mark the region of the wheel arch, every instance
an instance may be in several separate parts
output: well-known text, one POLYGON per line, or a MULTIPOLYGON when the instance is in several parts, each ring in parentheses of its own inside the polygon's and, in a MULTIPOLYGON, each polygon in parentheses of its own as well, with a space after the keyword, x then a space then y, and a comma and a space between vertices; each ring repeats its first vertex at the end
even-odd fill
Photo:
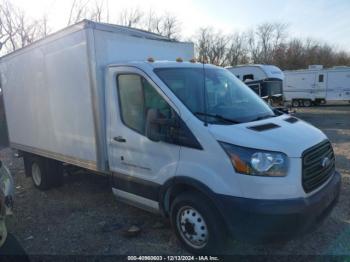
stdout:
POLYGON ((170 179, 165 182, 160 191, 159 196, 159 205, 161 213, 165 216, 168 216, 169 214, 171 204, 175 197, 180 194, 187 191, 196 192, 202 195, 210 200, 215 207, 220 211, 216 203, 215 198, 215 194, 208 186, 201 182, 195 179, 189 177, 183 176, 178 176, 170 179))

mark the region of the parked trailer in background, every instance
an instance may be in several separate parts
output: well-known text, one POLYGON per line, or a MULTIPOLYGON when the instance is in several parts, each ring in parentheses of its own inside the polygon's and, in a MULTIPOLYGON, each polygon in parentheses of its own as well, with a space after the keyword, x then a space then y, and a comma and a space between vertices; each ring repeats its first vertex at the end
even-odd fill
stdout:
POLYGON ((277 67, 273 65, 249 64, 251 65, 240 65, 232 67, 227 67, 228 70, 241 80, 247 85, 256 93, 270 104, 276 106, 283 106, 283 95, 282 84, 284 76, 282 71, 277 67))
POLYGON ((350 101, 350 67, 343 66, 324 69, 322 65, 311 65, 308 69, 288 71, 284 71, 285 77, 283 85, 284 96, 286 101, 290 101, 293 107, 303 106, 310 107, 308 106, 323 104, 329 101, 350 101))

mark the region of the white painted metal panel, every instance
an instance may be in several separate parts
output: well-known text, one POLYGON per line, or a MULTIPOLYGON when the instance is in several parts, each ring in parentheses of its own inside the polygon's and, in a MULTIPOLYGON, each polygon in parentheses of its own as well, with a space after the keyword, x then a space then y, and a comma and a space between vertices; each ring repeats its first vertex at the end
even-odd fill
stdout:
POLYGON ((285 72, 285 76, 283 84, 283 90, 284 96, 287 101, 289 101, 295 98, 315 99, 315 94, 317 93, 315 79, 316 81, 316 76, 315 72, 285 72))
POLYGON ((267 75, 261 67, 256 66, 252 66, 246 65, 248 66, 241 66, 229 68, 227 69, 231 72, 238 78, 243 81, 243 79, 245 75, 253 75, 254 79, 251 80, 261 80, 267 78, 267 75))
POLYGON ((277 67, 273 65, 266 65, 255 64, 251 65, 243 65, 232 67, 226 68, 230 71, 240 79, 243 80, 244 75, 251 74, 253 74, 254 78, 253 80, 263 80, 267 78, 277 78, 282 80, 284 79, 284 75, 282 71, 277 67))
POLYGON ((327 101, 328 100, 349 100, 350 98, 350 68, 349 70, 341 71, 333 71, 329 70, 328 75, 327 101))
POLYGON ((183 43, 172 41, 161 36, 139 30, 116 26, 96 23, 89 21, 83 21, 4 57, 0 61, 1 84, 3 89, 9 132, 10 142, 13 147, 39 154, 94 170, 105 171, 107 158, 106 151, 104 99, 104 74, 106 66, 111 63, 128 63, 133 60, 143 61, 151 56, 156 59, 173 60, 180 56, 185 60, 191 59, 194 54, 192 43, 183 43))
POLYGON ((94 29, 91 35, 94 39, 93 43, 95 52, 91 57, 93 61, 95 61, 94 65, 96 72, 97 97, 99 100, 98 105, 99 115, 102 116, 97 119, 101 139, 100 140, 101 147, 99 154, 104 156, 100 159, 107 159, 107 153, 105 133, 105 119, 104 92, 105 92, 104 87, 105 71, 108 65, 116 63, 128 65, 132 61, 147 61, 147 59, 151 57, 157 60, 165 60, 174 61, 180 56, 184 61, 188 61, 194 57, 194 48, 193 43, 170 41, 163 37, 157 40, 153 34, 145 36, 142 31, 140 35, 134 36, 134 34, 119 34, 114 31, 108 30, 104 30, 107 28, 97 26, 97 29, 94 29))
POLYGON ((96 161, 95 134, 94 134, 88 68, 88 58, 86 50, 86 39, 84 31, 80 30, 48 43, 13 56, 7 58, 5 62, 1 64, 2 82, 10 142, 16 147, 26 147, 43 153, 52 154, 86 162, 90 168, 94 166, 96 161))
POLYGON ((322 70, 318 69, 310 69, 290 71, 285 71, 284 92, 285 97, 288 101, 294 98, 309 99, 324 99, 328 101, 343 101, 350 100, 350 67, 336 67, 322 70), (323 74, 323 82, 320 82, 320 78, 323 74))

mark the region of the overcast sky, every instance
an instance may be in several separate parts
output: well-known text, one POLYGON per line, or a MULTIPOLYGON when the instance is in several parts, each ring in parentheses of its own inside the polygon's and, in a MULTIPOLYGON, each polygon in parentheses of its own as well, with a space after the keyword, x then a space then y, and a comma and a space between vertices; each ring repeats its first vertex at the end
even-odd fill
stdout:
MULTIPOLYGON (((113 14, 116 18, 119 10, 127 8, 138 8, 146 12, 151 9, 160 14, 166 12, 173 14, 181 21, 181 27, 185 38, 192 36, 196 31, 200 27, 212 26, 227 33, 247 30, 259 23, 268 21, 288 23, 290 35, 300 37, 311 37, 316 39, 325 41, 336 46, 336 47, 350 51, 350 0, 186 0, 111 0, 103 0, 109 1, 110 19, 113 23, 113 14)), ((73 0, 10 0, 16 5, 22 8, 32 17, 41 17, 43 13, 47 13, 52 29, 56 30, 64 27, 68 18, 69 9, 73 0)), ((92 2, 96 0, 89 0, 92 2)))

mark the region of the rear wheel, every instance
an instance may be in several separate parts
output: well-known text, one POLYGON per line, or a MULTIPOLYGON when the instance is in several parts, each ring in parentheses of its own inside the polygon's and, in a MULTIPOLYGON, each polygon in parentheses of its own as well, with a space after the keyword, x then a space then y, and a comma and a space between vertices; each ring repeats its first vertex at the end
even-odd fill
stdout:
POLYGON ((32 177, 33 183, 35 186, 41 190, 46 190, 50 188, 55 187, 62 185, 63 181, 63 173, 62 164, 56 160, 48 159, 43 157, 31 155, 25 155, 24 158, 25 167, 26 175, 32 177))
POLYGON ((307 99, 308 100, 303 100, 303 106, 308 107, 310 107, 312 104, 311 100, 307 99))
POLYGON ((299 107, 300 105, 300 104, 299 100, 292 100, 292 106, 295 107, 299 107))
POLYGON ((223 248, 227 236, 222 219, 216 208, 202 195, 194 193, 184 193, 177 197, 176 197, 171 206, 170 216, 172 225, 178 238, 189 252, 196 254, 214 254, 220 252, 223 248))
POLYGON ((35 161, 33 161, 31 167, 31 172, 34 185, 40 188, 43 187, 47 188, 45 187, 47 186, 42 186, 48 181, 44 181, 42 180, 46 178, 42 178, 42 170, 38 163, 35 161))

